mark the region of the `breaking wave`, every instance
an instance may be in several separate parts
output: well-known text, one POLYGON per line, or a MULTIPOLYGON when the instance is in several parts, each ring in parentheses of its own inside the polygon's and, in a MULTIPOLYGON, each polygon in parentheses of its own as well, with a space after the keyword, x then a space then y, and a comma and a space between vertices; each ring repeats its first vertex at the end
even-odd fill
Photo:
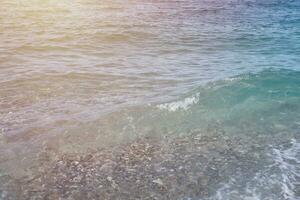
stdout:
POLYGON ((196 94, 190 97, 188 97, 180 101, 178 101, 167 103, 161 104, 157 106, 159 109, 163 110, 167 110, 171 112, 176 112, 174 111, 182 110, 186 111, 187 110, 194 104, 198 103, 199 99, 200 93, 196 93, 196 94))

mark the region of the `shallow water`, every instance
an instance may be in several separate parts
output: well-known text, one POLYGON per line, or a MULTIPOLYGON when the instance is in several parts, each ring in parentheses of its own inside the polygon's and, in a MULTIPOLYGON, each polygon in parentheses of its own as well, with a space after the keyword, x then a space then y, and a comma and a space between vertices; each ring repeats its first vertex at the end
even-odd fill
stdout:
POLYGON ((299 199, 299 183, 300 69, 300 2, 296 0, 216 1, 191 0, 183 1, 106 0, 102 1, 90 0, 61 1, 55 0, 1 0, 0 8, 0 173, 16 177, 31 176, 36 172, 26 169, 40 164, 39 151, 53 151, 60 155, 67 153, 83 153, 92 149, 115 147, 142 137, 166 138, 182 137, 196 130, 209 135, 217 130, 234 141, 236 137, 246 141, 248 137, 258 139, 257 148, 267 148, 257 154, 268 157, 255 166, 249 179, 247 173, 224 174, 224 177, 232 176, 232 180, 226 179, 204 198, 219 199, 233 199, 242 196, 246 199, 299 199))

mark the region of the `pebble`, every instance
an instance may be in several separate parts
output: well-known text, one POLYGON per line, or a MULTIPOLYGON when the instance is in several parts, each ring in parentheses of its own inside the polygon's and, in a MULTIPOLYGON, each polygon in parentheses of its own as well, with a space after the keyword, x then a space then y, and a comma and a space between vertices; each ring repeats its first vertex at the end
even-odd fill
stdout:
POLYGON ((161 179, 158 178, 158 179, 153 180, 152 182, 157 184, 161 186, 165 185, 164 184, 161 179))

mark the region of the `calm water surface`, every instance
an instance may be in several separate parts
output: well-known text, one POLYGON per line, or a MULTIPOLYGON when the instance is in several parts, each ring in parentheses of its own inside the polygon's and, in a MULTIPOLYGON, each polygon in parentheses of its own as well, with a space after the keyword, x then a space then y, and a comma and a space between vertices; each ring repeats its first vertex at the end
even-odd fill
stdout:
POLYGON ((0 127, 1 173, 24 174, 15 166, 26 166, 34 161, 35 153, 46 144, 60 151, 80 152, 89 147, 95 147, 127 141, 138 135, 171 133, 182 134, 194 129, 206 130, 210 126, 219 126, 229 135, 237 135, 256 137, 272 137, 279 141, 291 143, 288 149, 268 142, 257 145, 271 146, 269 153, 271 160, 261 166, 277 165, 280 170, 267 172, 272 179, 266 179, 259 170, 254 179, 248 180, 244 174, 238 174, 212 195, 211 199, 231 199, 230 192, 254 199, 268 198, 273 189, 266 186, 278 181, 278 199, 299 199, 299 171, 300 81, 300 1, 296 0, 180 0, 176 1, 156 0, 73 0, 1 0, 0 5, 0 127), (244 190, 236 186, 243 184, 237 180, 244 180, 244 190))

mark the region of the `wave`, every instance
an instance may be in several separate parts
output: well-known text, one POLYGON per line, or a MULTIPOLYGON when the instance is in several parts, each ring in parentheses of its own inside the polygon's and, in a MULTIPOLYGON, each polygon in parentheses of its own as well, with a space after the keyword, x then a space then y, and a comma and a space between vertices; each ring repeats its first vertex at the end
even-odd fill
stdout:
POLYGON ((187 134, 196 130, 203 132, 209 132, 216 129, 220 130, 229 136, 233 135, 258 137, 267 135, 285 137, 291 134, 297 134, 300 126, 299 114, 300 112, 300 72, 287 70, 268 70, 253 74, 245 74, 228 79, 211 83, 200 87, 183 96, 172 101, 155 104, 140 105, 132 107, 127 107, 116 112, 106 115, 102 119, 82 124, 68 132, 81 134, 83 132, 95 133, 99 140, 92 140, 97 145, 110 142, 103 140, 103 135, 98 135, 99 129, 109 140, 117 143, 141 136, 157 136, 170 137, 187 134))
POLYGON ((98 135, 99 131, 104 133, 109 140, 117 143, 141 136, 164 136, 171 137, 183 134, 188 134, 194 130, 198 130, 205 132, 216 129, 221 130, 228 135, 251 135, 254 137, 258 137, 262 135, 286 135, 298 133, 300 125, 299 115, 300 111, 300 72, 287 70, 268 70, 253 74, 245 74, 228 79, 211 83, 200 87, 181 97, 171 101, 154 104, 140 105, 123 108, 118 111, 105 115, 101 119, 80 124, 80 127, 73 127, 69 132, 81 134, 83 132, 95 132, 96 136, 99 140, 92 141, 97 145, 111 142, 103 141, 103 135, 98 135))
POLYGON ((185 124, 186 127, 193 128, 200 128, 212 124, 217 124, 231 129, 235 128, 240 132, 245 129, 263 133, 271 133, 288 129, 295 132, 299 126, 300 96, 300 72, 289 70, 274 70, 270 69, 254 74, 246 74, 223 80, 211 83, 196 89, 186 96, 181 99, 157 105, 156 107, 159 110, 157 116, 162 115, 164 120, 168 120, 168 116, 172 120, 176 119, 175 124, 185 124))
MULTIPOLYGON (((186 134, 192 130, 199 129, 205 131, 211 128, 218 128, 229 134, 251 135, 272 135, 280 133, 295 133, 299 130, 300 124, 299 116, 300 110, 300 72, 288 70, 267 70, 254 74, 246 74, 215 82, 210 83, 200 87, 183 96, 172 101, 153 104, 130 106, 121 104, 118 110, 108 111, 99 117, 99 114, 95 114, 95 118, 91 118, 91 113, 89 109, 89 115, 83 115, 86 120, 82 123, 64 127, 67 131, 79 137, 82 132, 88 132, 100 139, 94 143, 107 143, 107 141, 103 141, 103 133, 111 141, 121 140, 122 142, 126 138, 134 137, 144 135, 186 134)), ((58 77, 49 77, 49 79, 59 81, 63 77, 68 78, 70 87, 80 79, 84 78, 95 79, 95 89, 101 87, 97 85, 96 76, 92 76, 83 74, 69 74, 69 75, 58 77)), ((37 104, 41 109, 47 102, 41 100, 41 104, 37 104)), ((98 113, 100 110, 93 107, 93 113, 98 113)), ((85 90, 85 85, 78 89, 85 90)), ((89 106, 85 101, 82 105, 89 106)), ((103 79, 108 76, 103 75, 103 79)), ((109 89, 112 87, 102 87, 109 89)), ((102 112, 107 111, 102 108, 102 112)), ((29 120, 37 115, 33 115, 29 120)), ((105 103, 104 99, 101 105, 105 103)), ((108 77, 110 79, 114 78, 109 76, 108 77)), ((44 97, 49 97, 50 94, 44 97)))

